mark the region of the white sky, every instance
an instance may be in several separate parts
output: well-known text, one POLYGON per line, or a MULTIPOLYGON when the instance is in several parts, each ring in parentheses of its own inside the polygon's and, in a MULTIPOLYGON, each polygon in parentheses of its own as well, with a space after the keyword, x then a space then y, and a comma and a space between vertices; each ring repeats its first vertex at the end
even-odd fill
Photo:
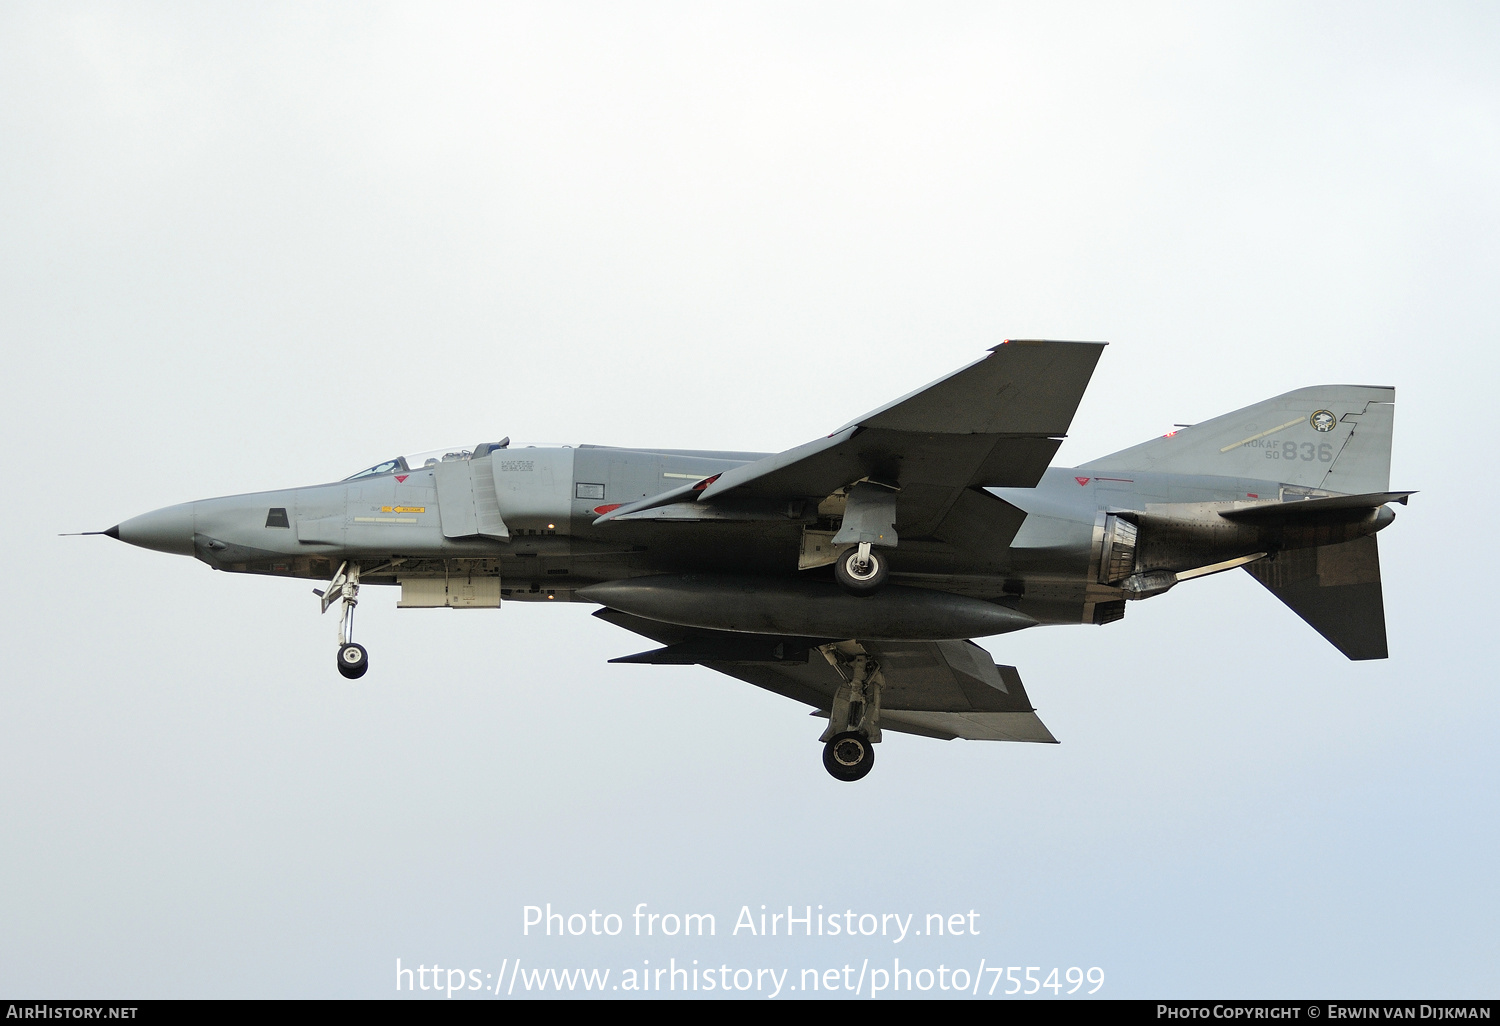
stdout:
POLYGON ((637 966, 642 958, 819 968, 857 959, 1104 967, 1107 997, 1475 996, 1500 984, 1496 691, 1490 661, 1500 226, 1500 9, 1491 4, 822 4, 254 5, 10 3, 0 8, 0 425, 12 465, 0 730, 0 993, 33 996, 385 996, 395 964, 637 966), (699 668, 606 666, 606 659, 650 646, 571 607, 398 613, 390 593, 366 591, 359 624, 373 670, 352 687, 333 670, 333 629, 302 582, 238 578, 99 538, 57 538, 185 499, 334 479, 395 453, 494 438, 771 450, 797 445, 972 359, 1006 336, 1110 340, 1060 461, 1071 464, 1302 385, 1345 381, 1398 387, 1392 487, 1422 490, 1381 540, 1392 659, 1352 665, 1242 574, 1209 578, 1132 608, 1124 622, 994 638, 1062 746, 1011 746, 888 737, 871 778, 853 788, 828 779, 804 708, 699 668), (912 945, 522 939, 522 905, 714 911, 724 934, 741 904, 983 913, 981 937, 912 945))

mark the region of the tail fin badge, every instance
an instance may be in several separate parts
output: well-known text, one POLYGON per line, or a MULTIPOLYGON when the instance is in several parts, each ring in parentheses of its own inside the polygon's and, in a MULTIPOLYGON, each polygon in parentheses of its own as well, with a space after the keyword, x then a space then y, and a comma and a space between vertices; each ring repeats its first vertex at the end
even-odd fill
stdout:
POLYGON ((1310 415, 1309 422, 1314 430, 1325 433, 1333 430, 1337 425, 1337 418, 1330 410, 1319 410, 1310 415))

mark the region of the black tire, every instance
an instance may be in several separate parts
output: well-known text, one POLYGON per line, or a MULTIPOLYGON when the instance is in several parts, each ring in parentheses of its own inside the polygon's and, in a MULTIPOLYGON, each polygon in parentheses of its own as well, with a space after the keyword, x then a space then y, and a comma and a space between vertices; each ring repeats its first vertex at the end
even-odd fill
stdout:
POLYGON ((368 671, 368 656, 366 650, 360 645, 352 643, 340 647, 337 660, 339 672, 348 679, 356 679, 361 677, 368 671))
POLYGON ((849 593, 861 597, 873 595, 883 586, 889 574, 890 564, 888 556, 878 550, 872 549, 866 562, 860 560, 858 547, 849 549, 836 560, 834 569, 836 581, 849 593))
POLYGON ((865 734, 853 731, 846 731, 835 735, 825 746, 823 758, 825 768, 836 779, 848 782, 859 780, 869 773, 874 763, 874 746, 865 734))

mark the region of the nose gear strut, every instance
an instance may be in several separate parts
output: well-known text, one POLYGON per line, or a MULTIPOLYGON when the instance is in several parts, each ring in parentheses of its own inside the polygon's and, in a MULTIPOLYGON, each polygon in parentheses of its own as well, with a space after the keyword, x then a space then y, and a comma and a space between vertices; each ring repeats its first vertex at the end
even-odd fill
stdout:
POLYGON ((342 602, 342 608, 339 620, 337 665, 340 673, 347 678, 356 679, 363 676, 368 669, 368 656, 364 647, 352 641, 352 629, 354 613, 358 600, 360 565, 356 562, 344 561, 334 575, 327 590, 313 589, 321 600, 321 612, 326 613, 333 602, 342 602))

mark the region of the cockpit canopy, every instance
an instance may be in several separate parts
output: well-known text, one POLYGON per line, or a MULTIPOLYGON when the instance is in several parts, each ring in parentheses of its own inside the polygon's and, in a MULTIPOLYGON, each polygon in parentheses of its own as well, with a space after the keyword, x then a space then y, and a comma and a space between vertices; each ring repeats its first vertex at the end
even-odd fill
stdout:
POLYGON ((405 473, 442 462, 473 459, 487 455, 493 450, 508 448, 511 440, 507 437, 498 442, 478 444, 472 449, 437 449, 389 459, 351 475, 343 480, 348 481, 397 473, 405 473))
POLYGON ((404 457, 397 458, 380 463, 349 476, 342 480, 349 481, 399 472, 409 471, 410 467, 404 457))

